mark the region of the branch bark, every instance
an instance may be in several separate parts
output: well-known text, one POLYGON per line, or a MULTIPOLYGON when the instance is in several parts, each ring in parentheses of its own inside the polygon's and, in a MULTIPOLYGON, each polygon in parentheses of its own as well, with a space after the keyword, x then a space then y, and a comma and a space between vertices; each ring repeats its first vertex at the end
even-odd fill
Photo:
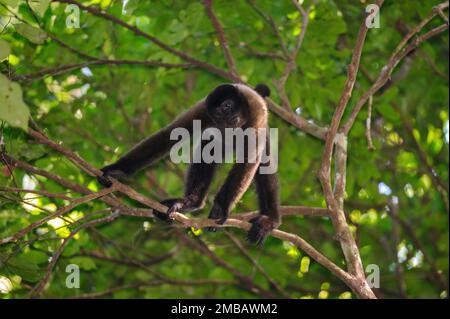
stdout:
POLYGON ((51 76, 58 75, 78 69, 90 66, 103 65, 139 65, 151 67, 177 68, 186 69, 193 67, 193 65, 189 63, 179 64, 173 64, 154 61, 123 60, 118 60, 98 59, 96 60, 79 63, 70 64, 58 66, 59 67, 46 68, 34 73, 28 74, 23 74, 13 75, 10 79, 15 81, 36 80, 40 79, 46 76, 51 76))
POLYGON ((228 65, 228 67, 233 77, 239 78, 239 77, 235 62, 233 57, 222 27, 212 8, 212 0, 203 0, 204 5, 207 13, 215 29, 221 45, 223 50, 224 55, 228 65))
MULTIPOLYGON (((411 52, 415 49, 423 42, 449 29, 449 25, 445 24, 431 30, 423 35, 416 38, 404 49, 393 55, 386 65, 382 69, 378 77, 373 84, 369 90, 364 93, 355 106, 352 111, 345 125, 343 125, 342 130, 344 134, 348 134, 354 123, 360 111, 370 97, 374 95, 377 91, 383 87, 389 79, 395 67, 411 52)), ((399 45, 403 43, 405 38, 407 38, 411 35, 408 34, 401 42, 399 45)), ((423 28, 422 23, 418 25, 423 28)), ((417 31, 417 27, 413 29, 417 31)))
MULTIPOLYGON (((329 131, 327 133, 323 155, 321 168, 319 172, 319 178, 321 182, 327 204, 331 214, 331 218, 339 241, 344 254, 349 273, 358 278, 362 289, 368 298, 376 298, 365 279, 365 275, 358 248, 346 220, 345 214, 343 208, 343 199, 345 184, 346 150, 347 148, 346 136, 336 137, 341 120, 352 93, 359 67, 362 51, 368 30, 367 24, 363 21, 360 28, 353 53, 351 62, 348 68, 348 75, 342 95, 332 119, 329 131), (331 163, 334 144, 338 141, 340 142, 338 147, 340 150, 337 166, 340 162, 340 170, 338 165, 336 180, 338 190, 334 193, 331 186, 331 163)), ((376 3, 380 8, 384 1, 380 0, 376 3)))
MULTIPOLYGON (((276 238, 291 242, 302 250, 323 266, 328 269, 350 287, 358 297, 368 297, 367 293, 361 289, 361 284, 358 279, 343 270, 318 251, 301 237, 297 235, 278 230, 273 230, 271 235, 276 238)), ((115 199, 110 199, 105 196, 113 191, 117 191, 153 209, 164 212, 167 211, 167 207, 137 192, 132 188, 117 181, 113 180, 113 185, 111 189, 107 189, 97 193, 84 197, 75 203, 83 202, 104 196, 102 199, 106 202, 114 206, 114 212, 121 214, 123 209, 130 211, 129 209, 119 206, 121 204, 115 199)), ((28 133, 39 142, 48 146, 62 154, 74 163, 84 171, 91 175, 97 176, 101 174, 99 170, 95 168, 73 152, 56 143, 41 133, 30 129, 28 133)), ((226 221, 224 225, 218 226, 214 220, 190 218, 180 213, 173 213, 174 220, 184 227, 193 227, 197 229, 207 227, 230 227, 239 228, 248 231, 251 224, 245 221, 231 218, 226 221)), ((26 164, 21 166, 32 171, 44 174, 57 180, 62 184, 70 185, 62 179, 42 170, 36 169, 30 165, 26 164)), ((86 193, 86 189, 77 185, 71 185, 82 193, 86 193)), ((42 290, 45 285, 38 287, 38 293, 42 290)))

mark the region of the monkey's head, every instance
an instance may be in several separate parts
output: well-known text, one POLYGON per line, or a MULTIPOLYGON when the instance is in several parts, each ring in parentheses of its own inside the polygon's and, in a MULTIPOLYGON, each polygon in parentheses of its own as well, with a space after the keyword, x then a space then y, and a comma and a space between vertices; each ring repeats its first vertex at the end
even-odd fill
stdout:
POLYGON ((208 114, 215 123, 220 126, 234 128, 241 127, 245 122, 247 118, 248 107, 247 100, 239 90, 238 88, 230 84, 223 84, 214 89, 206 98, 206 105, 208 114))

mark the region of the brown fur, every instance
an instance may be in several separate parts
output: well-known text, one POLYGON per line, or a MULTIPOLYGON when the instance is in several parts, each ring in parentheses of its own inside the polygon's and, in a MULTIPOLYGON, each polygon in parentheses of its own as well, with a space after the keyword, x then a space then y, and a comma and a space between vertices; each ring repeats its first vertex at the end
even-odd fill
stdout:
MULTIPOLYGON (((208 218, 216 219, 218 223, 224 223, 228 217, 229 213, 248 188, 253 180, 255 181, 261 215, 251 221, 252 227, 248 234, 249 241, 255 243, 262 243, 267 235, 280 224, 279 205, 279 195, 277 174, 264 175, 259 173, 258 169, 260 165, 261 155, 264 150, 258 147, 255 162, 235 163, 215 198, 208 218)), ((177 141, 170 141, 170 133, 174 128, 181 127, 188 129, 192 137, 193 120, 201 120, 202 130, 212 126, 224 129, 219 123, 215 123, 208 113, 207 103, 217 103, 221 101, 214 101, 214 96, 210 94, 212 102, 203 99, 169 125, 139 143, 115 163, 103 168, 104 175, 99 178, 99 182, 106 187, 110 185, 108 177, 120 177, 134 173, 135 171, 152 163, 169 152, 171 148, 177 141)), ((166 219, 170 219, 170 214, 175 211, 183 212, 196 210, 202 208, 217 165, 204 163, 192 163, 187 173, 185 194, 183 198, 166 200, 162 202, 170 208, 166 214, 156 212, 156 215, 166 219)), ((265 101, 259 93, 269 96, 270 90, 264 85, 258 85, 258 92, 242 84, 233 84, 240 94, 236 95, 230 85, 220 96, 231 92, 239 101, 243 101, 242 105, 238 105, 243 129, 250 128, 268 128, 268 109, 265 101)), ((267 134, 265 148, 270 148, 270 142, 267 134)))

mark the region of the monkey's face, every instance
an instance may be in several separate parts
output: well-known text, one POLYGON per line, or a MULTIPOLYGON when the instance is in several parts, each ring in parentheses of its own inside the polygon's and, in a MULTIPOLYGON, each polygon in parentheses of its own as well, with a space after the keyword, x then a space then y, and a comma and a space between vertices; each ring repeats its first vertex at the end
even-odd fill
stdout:
POLYGON ((211 93, 207 96, 206 102, 207 110, 209 115, 216 125, 223 127, 237 128, 242 126, 245 122, 245 116, 244 112, 246 101, 237 88, 229 84, 225 84, 218 87, 211 93))
POLYGON ((214 121, 218 124, 223 125, 227 127, 239 127, 241 123, 241 114, 239 105, 237 105, 235 100, 228 98, 230 99, 226 99, 219 104, 211 115, 214 121))

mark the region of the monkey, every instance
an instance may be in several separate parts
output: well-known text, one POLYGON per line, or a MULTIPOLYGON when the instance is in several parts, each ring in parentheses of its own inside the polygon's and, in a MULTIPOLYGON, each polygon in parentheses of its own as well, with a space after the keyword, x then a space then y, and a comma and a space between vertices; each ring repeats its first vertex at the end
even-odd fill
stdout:
MULTIPOLYGON (((192 134, 194 120, 201 120, 202 131, 207 128, 216 128, 222 132, 227 128, 254 128, 257 134, 259 128, 265 128, 268 133, 268 110, 265 98, 271 95, 269 87, 263 84, 258 84, 254 89, 243 84, 230 83, 219 85, 204 98, 170 124, 141 141, 127 153, 114 163, 101 168, 103 175, 98 177, 98 183, 109 188, 112 184, 109 177, 121 179, 154 162, 168 153, 176 141, 170 139, 171 131, 176 128, 185 128, 192 134)), ((258 200, 259 212, 258 216, 249 220, 251 227, 247 234, 247 240, 251 243, 261 246, 270 232, 280 226, 281 222, 279 198, 279 185, 277 173, 267 174, 261 174, 261 150, 265 150, 269 157, 269 163, 273 160, 270 151, 270 138, 266 134, 265 145, 256 151, 253 162, 246 158, 245 162, 235 163, 215 197, 208 218, 215 220, 218 225, 224 224, 229 216, 230 212, 246 191, 253 181, 255 185, 258 200)), ((202 160, 200 163, 191 163, 186 174, 184 198, 163 199, 160 203, 168 207, 168 211, 164 213, 154 211, 155 216, 161 219, 171 221, 171 215, 175 212, 183 213, 196 211, 204 207, 208 191, 216 170, 217 163, 207 163, 202 160)), ((216 227, 211 227, 207 229, 214 232, 216 227)), ((201 151, 203 144, 195 151, 201 151)))

